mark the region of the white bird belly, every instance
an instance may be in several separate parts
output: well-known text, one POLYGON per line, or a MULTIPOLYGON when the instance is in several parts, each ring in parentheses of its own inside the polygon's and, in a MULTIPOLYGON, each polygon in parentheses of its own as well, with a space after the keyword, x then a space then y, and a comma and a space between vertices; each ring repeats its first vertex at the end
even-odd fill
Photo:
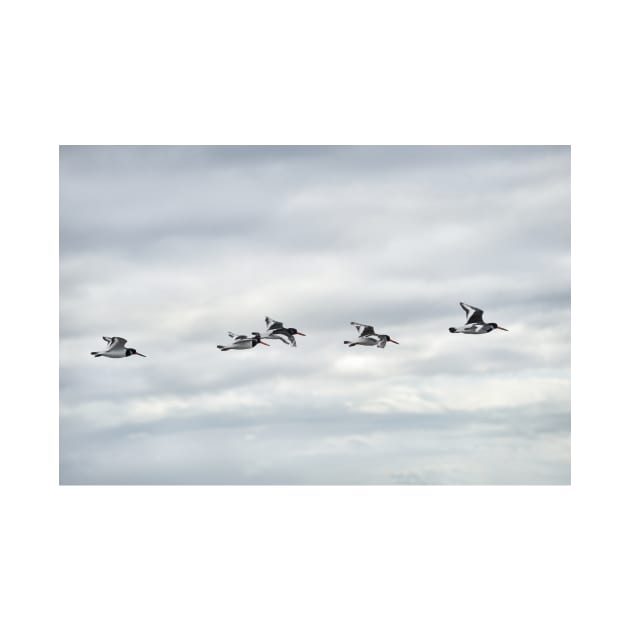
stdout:
POLYGON ((372 346, 376 345, 378 343, 378 339, 377 339, 370 337, 360 337, 355 340, 350 343, 352 343, 357 345, 372 346))
POLYGON ((489 331, 485 330, 485 325, 479 324, 473 324, 468 326, 463 327, 460 331, 465 334, 482 334, 489 331))
POLYGON ((101 353, 101 356, 103 356, 111 358, 122 358, 127 356, 126 353, 126 349, 122 348, 124 349, 118 349, 101 353))

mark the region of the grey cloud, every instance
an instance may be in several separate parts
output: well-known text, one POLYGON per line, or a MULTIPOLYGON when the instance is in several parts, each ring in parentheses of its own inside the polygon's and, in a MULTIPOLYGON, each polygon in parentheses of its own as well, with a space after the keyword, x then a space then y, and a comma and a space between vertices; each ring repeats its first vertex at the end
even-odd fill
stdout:
POLYGON ((567 483, 569 479, 570 279, 570 155, 568 147, 62 147, 60 152, 61 332, 61 482, 66 483, 323 483, 472 483, 567 483), (226 331, 262 331, 266 314, 306 331, 296 350, 280 344, 243 353, 219 353, 214 346, 227 340, 226 331), (447 328, 464 322, 460 299, 486 309, 487 318, 511 330, 474 338, 447 334, 447 328), (383 351, 344 348, 342 341, 352 335, 351 320, 370 322, 402 343, 383 351), (94 360, 88 353, 103 345, 100 335, 122 335, 148 359, 94 360), (406 456, 403 439, 373 461, 370 449, 405 430, 413 432, 412 453, 406 456), (499 460, 515 450, 526 454, 492 472, 476 460, 487 446, 499 460), (422 443, 429 426, 453 449, 447 465, 438 465, 438 440, 422 443), (465 411, 486 419, 462 432, 465 411))
POLYGON ((327 422, 323 428, 316 423, 326 417, 306 418, 300 423, 285 421, 278 425, 220 421, 216 424, 204 416, 179 426, 159 427, 148 432, 140 429, 101 434, 81 442, 81 448, 73 449, 66 472, 68 483, 286 483, 380 483, 432 483, 445 484, 513 483, 528 484, 569 482, 568 468, 558 468, 559 461, 566 464, 569 454, 563 436, 568 429, 567 416, 549 417, 536 413, 520 412, 512 415, 513 423, 505 428, 502 418, 454 416, 446 429, 442 418, 389 417, 387 426, 373 418, 346 416, 343 428, 339 422, 327 422))

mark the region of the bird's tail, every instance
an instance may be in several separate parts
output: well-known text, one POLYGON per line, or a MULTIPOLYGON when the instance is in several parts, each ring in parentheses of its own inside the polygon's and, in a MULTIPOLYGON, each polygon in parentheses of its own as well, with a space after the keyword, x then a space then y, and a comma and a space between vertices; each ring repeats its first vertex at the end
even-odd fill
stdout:
POLYGON ((225 346, 221 345, 217 345, 217 348, 222 350, 225 349, 225 346))
POLYGON ((91 352, 91 355, 97 357, 95 356, 100 356, 100 353, 98 352, 91 352))
POLYGON ((349 346, 351 347, 355 345, 355 344, 350 341, 345 341, 342 343, 347 344, 351 345, 349 346))

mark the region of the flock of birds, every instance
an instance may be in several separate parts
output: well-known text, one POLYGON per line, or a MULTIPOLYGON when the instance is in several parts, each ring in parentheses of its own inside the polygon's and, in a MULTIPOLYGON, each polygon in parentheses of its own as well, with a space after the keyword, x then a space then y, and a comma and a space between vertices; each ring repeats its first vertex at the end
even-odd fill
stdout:
MULTIPOLYGON (((260 344, 270 346, 262 339, 279 340, 288 345, 296 347, 295 335, 307 336, 293 327, 286 328, 282 322, 265 317, 267 329, 264 335, 254 331, 251 335, 228 333, 233 342, 229 345, 220 345, 216 347, 222 351, 251 349, 260 344)), ((475 334, 484 334, 497 329, 508 331, 495 323, 486 323, 483 319, 483 310, 473 306, 460 302, 466 314, 466 322, 464 326, 458 327, 450 327, 448 331, 452 333, 475 334)), ((360 346, 375 346, 379 348, 384 348, 388 342, 399 344, 387 334, 376 333, 372 325, 361 324, 357 322, 350 322, 358 331, 358 337, 351 341, 343 341, 349 347, 360 346)), ((96 357, 122 358, 135 355, 147 357, 133 348, 125 348, 127 340, 121 337, 102 337, 109 344, 104 351, 90 353, 96 357)))

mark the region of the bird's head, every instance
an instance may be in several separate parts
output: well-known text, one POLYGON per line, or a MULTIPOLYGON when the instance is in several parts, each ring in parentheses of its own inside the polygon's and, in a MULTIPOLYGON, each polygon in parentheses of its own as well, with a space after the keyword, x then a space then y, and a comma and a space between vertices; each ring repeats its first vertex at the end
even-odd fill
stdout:
POLYGON ((252 332, 253 342, 253 346, 260 344, 267 346, 271 345, 265 342, 261 340, 261 334, 258 332, 252 332))
POLYGON ((492 326, 493 329, 498 329, 506 331, 508 331, 508 329, 506 329, 500 326, 496 323, 491 323, 488 325, 492 326))
POLYGON ((127 348, 126 351, 126 356, 136 355, 141 356, 146 358, 146 355, 140 354, 142 353, 137 352, 137 350, 133 348, 127 348))

